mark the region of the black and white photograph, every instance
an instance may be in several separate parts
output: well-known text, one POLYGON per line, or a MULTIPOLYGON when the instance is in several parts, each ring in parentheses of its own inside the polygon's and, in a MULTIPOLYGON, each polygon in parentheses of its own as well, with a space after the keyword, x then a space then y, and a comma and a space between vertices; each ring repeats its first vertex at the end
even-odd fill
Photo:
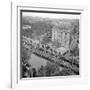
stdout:
POLYGON ((79 44, 80 40, 79 38, 80 32, 79 34, 80 28, 80 13, 66 12, 45 11, 29 10, 21 10, 20 17, 20 77, 23 78, 32 78, 47 77, 51 77, 74 76, 79 76, 80 74, 80 66, 79 61, 80 63, 79 44))
POLYGON ((0 25, 0 30, 1 28, 0 35, 0 48, 1 46, 0 53, 0 61, 1 59, 0 66, 1 71, 0 74, 0 90, 32 90, 90 90, 90 58, 90 25, 89 27, 90 19, 90 0, 36 0, 1 0, 0 5, 1 12, 0 17, 1 24, 0 25))

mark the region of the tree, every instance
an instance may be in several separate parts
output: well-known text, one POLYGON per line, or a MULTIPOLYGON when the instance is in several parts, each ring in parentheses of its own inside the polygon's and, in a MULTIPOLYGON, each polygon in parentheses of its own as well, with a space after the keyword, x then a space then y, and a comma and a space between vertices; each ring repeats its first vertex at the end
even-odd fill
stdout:
POLYGON ((43 64, 39 69, 38 71, 38 75, 36 75, 41 77, 42 75, 42 77, 45 76, 46 76, 45 66, 44 68, 43 64))
POLYGON ((48 61, 45 67, 46 71, 46 76, 54 76, 55 74, 59 72, 59 68, 56 64, 49 62, 48 61))
POLYGON ((27 62, 31 56, 31 54, 30 50, 24 47, 22 47, 22 56, 21 54, 22 58, 22 62, 27 62))

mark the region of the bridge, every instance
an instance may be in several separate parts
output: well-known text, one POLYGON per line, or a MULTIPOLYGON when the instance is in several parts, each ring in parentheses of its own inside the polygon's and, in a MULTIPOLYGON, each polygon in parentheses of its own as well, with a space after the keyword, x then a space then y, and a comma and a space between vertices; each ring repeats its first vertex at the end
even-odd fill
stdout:
POLYGON ((48 50, 51 48, 48 49, 44 47, 40 47, 43 45, 39 45, 39 43, 36 44, 33 40, 25 37, 23 37, 22 42, 23 40, 23 45, 24 47, 29 49, 30 51, 31 52, 36 55, 45 59, 51 62, 56 64, 61 67, 64 68, 68 69, 72 71, 77 75, 79 74, 79 61, 73 58, 72 57, 68 58, 62 55, 56 51, 51 50, 53 51, 48 50), (53 53, 54 52, 56 53, 53 53))

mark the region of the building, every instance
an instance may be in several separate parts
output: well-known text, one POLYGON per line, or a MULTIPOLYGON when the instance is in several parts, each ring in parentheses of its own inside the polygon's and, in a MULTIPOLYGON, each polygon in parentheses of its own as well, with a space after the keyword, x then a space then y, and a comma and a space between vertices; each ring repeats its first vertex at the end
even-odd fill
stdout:
POLYGON ((60 38, 58 37, 62 37, 60 35, 60 31, 58 27, 54 26, 52 29, 52 41, 56 41, 60 38))
POLYGON ((66 28, 67 29, 63 28, 65 29, 58 27, 60 26, 54 26, 52 29, 52 41, 55 42, 53 41, 58 42, 59 42, 61 47, 65 48, 66 50, 69 49, 70 35, 70 30, 69 30, 66 28))

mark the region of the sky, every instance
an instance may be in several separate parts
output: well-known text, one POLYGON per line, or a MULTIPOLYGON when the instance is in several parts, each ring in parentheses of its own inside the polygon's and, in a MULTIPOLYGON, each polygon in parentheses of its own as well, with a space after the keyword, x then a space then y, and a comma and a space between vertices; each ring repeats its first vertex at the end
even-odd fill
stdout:
POLYGON ((25 16, 29 16, 38 17, 47 18, 51 18, 62 19, 66 19, 64 18, 69 19, 80 19, 80 15, 76 15, 68 14, 56 14, 46 13, 42 13, 30 12, 23 12, 23 14, 21 15, 25 16))

